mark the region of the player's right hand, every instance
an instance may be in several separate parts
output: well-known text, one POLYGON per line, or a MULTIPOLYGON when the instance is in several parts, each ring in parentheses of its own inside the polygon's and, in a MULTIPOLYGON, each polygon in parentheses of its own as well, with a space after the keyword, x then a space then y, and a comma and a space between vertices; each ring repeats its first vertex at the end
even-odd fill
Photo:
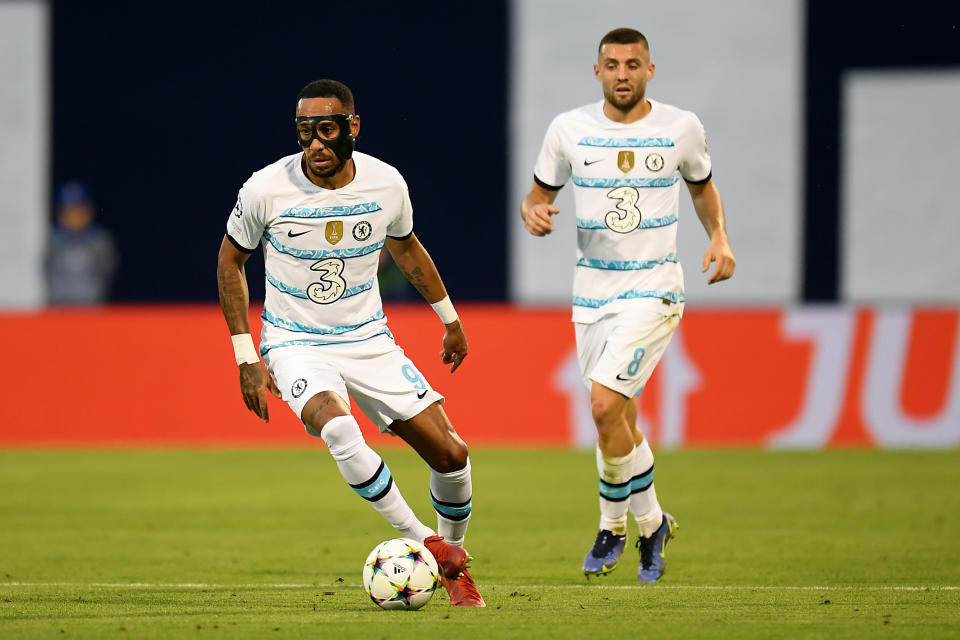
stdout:
POLYGON ((281 394, 263 362, 259 361, 252 364, 245 363, 239 365, 239 373, 241 390, 244 402, 247 408, 255 413, 265 422, 269 422, 269 414, 267 402, 267 389, 276 397, 280 398, 281 394))
POLYGON ((550 233, 554 230, 554 226, 551 217, 559 213, 559 209, 551 204, 543 203, 539 203, 529 208, 524 219, 525 221, 525 229, 534 236, 544 236, 550 233))

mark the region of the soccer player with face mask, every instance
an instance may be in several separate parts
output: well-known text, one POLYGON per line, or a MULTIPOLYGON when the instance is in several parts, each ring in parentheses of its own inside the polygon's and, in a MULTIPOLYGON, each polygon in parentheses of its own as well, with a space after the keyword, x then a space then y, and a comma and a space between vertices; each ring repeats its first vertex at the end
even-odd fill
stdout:
POLYGON ((467 444, 456 433, 441 405, 443 400, 396 343, 386 323, 376 280, 380 252, 385 246, 400 269, 437 312, 445 326, 441 359, 455 372, 469 352, 465 334, 434 263, 413 232, 412 208, 406 184, 396 168, 353 149, 361 124, 350 88, 331 79, 308 83, 297 97, 295 123, 301 152, 283 158, 254 173, 241 188, 219 251, 218 278, 221 306, 233 341, 243 398, 248 409, 268 421, 267 392, 283 398, 312 435, 324 439, 345 481, 404 537, 424 542, 439 563, 443 583, 454 606, 486 606, 466 566, 470 558, 462 545, 471 512, 472 486, 467 444), (438 519, 438 534, 419 521, 402 496, 385 462, 366 443, 350 408, 349 395, 380 430, 401 437, 430 465, 430 494, 438 519), (259 243, 264 250, 266 289, 259 353, 254 347, 248 324, 249 299, 243 264, 259 243))
POLYGON ((533 186, 520 205, 526 231, 540 237, 553 231, 552 216, 560 212, 553 204, 559 189, 573 178, 578 245, 573 297, 573 315, 580 368, 590 395, 592 414, 598 433, 597 458, 601 517, 595 542, 584 558, 583 570, 588 576, 612 572, 625 548, 628 510, 633 513, 640 531, 638 580, 656 583, 665 571, 665 547, 678 528, 674 516, 661 510, 654 487, 653 451, 636 424, 635 397, 642 391, 679 323, 684 307, 683 273, 677 257, 676 236, 681 178, 686 184, 696 212, 711 241, 702 263, 703 273, 715 262, 710 284, 732 277, 736 263, 729 245, 720 195, 713 181, 703 126, 694 113, 646 98, 645 89, 655 72, 646 38, 637 30, 622 28, 607 33, 600 42, 595 74, 603 89, 603 100, 556 116, 549 127, 535 167, 533 186))

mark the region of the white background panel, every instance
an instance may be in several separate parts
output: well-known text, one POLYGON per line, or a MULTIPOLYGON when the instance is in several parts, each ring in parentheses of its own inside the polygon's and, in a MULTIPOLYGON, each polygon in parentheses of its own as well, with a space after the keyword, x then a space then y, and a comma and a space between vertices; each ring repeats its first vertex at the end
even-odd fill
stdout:
POLYGON ((48 85, 48 36, 49 16, 47 2, 0 2, 0 142, 0 249, 0 308, 26 308, 41 305, 45 298, 41 265, 47 225, 48 190, 47 143, 49 90, 48 85))
POLYGON ((960 71, 848 71, 843 80, 844 99, 842 184, 841 188, 843 224, 842 255, 842 295, 844 300, 859 303, 879 302, 960 303, 960 206, 956 195, 958 175, 957 157, 960 152, 960 71))
POLYGON ((572 187, 568 184, 558 196, 557 230, 546 238, 535 238, 525 233, 519 218, 519 202, 530 187, 534 163, 548 124, 556 114, 602 98, 601 89, 592 71, 600 38, 611 29, 626 26, 640 30, 649 39, 657 74, 646 90, 649 97, 696 112, 705 126, 714 168, 714 179, 724 199, 731 243, 739 263, 734 280, 708 287, 699 267, 709 242, 685 191, 681 194, 679 252, 685 272, 688 300, 693 304, 710 303, 791 302, 799 297, 800 218, 802 17, 799 0, 711 2, 707 0, 623 2, 599 0, 587 4, 570 0, 514 0, 512 21, 510 191, 508 210, 511 299, 517 302, 570 304, 575 247, 572 187))

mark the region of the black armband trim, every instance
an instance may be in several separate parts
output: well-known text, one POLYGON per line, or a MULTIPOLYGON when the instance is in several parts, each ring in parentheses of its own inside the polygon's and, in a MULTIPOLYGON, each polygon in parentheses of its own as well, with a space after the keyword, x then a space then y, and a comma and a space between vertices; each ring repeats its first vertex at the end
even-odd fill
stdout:
POLYGON ((253 253, 256 249, 249 249, 243 246, 238 242, 227 232, 226 237, 235 248, 243 253, 248 254, 248 255, 253 253))
POLYGON ((562 185, 560 186, 554 186, 549 184, 545 182, 540 179, 534 173, 534 182, 541 187, 547 190, 552 191, 558 191, 562 189, 562 185))
POLYGON ((684 179, 687 184, 694 185, 702 185, 708 183, 712 178, 712 170, 706 177, 700 180, 689 180, 685 178, 684 179))
POLYGON ((412 229, 409 233, 403 236, 399 237, 391 236, 386 236, 388 237, 395 240, 402 241, 409 239, 413 234, 413 230, 412 229))

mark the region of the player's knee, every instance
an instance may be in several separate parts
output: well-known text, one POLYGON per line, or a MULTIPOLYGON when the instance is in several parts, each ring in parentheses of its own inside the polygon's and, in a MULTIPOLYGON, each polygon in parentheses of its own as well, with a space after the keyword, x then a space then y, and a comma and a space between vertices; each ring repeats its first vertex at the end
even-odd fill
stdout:
POLYGON ((351 416, 341 416, 329 420, 324 426, 320 434, 327 445, 333 458, 338 461, 349 459, 366 445, 356 420, 351 416))
POLYGON ((305 404, 301 414, 301 420, 312 428, 316 433, 322 433, 327 423, 336 418, 350 415, 349 408, 335 392, 329 391, 323 391, 316 394, 305 404))
POLYGON ((619 421, 622 415, 622 408, 607 399, 599 398, 591 399, 591 410, 593 419, 598 428, 602 428, 619 421))
POLYGON ((434 456, 434 460, 430 461, 431 468, 440 473, 451 473, 466 468, 469 452, 467 445, 463 441, 452 440, 445 447, 434 456))

